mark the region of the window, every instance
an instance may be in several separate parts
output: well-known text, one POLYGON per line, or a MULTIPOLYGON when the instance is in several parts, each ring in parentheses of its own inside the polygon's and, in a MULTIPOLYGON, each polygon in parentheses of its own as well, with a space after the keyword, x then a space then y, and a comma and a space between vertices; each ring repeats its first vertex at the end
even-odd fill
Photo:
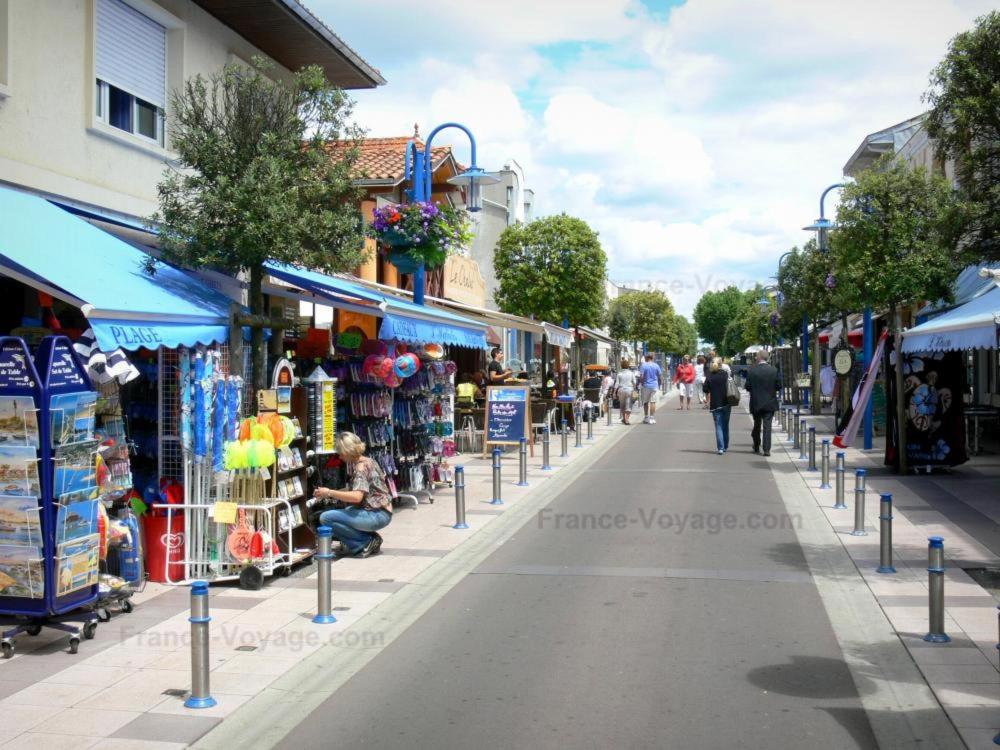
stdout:
POLYGON ((120 0, 97 0, 96 71, 96 111, 98 119, 117 129, 164 145, 164 109, 166 98, 166 57, 167 43, 166 28, 120 0))

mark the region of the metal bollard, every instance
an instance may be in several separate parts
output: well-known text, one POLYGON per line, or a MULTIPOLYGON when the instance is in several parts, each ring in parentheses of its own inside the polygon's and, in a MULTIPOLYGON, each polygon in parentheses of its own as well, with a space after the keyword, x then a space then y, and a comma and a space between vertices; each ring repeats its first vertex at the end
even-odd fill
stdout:
POLYGON ((823 439, 821 447, 821 480, 820 489, 830 489, 830 439, 823 439))
POLYGON ((564 458, 568 456, 568 422, 566 419, 562 419, 561 444, 561 452, 560 457, 564 458))
POLYGON ((810 426, 808 434, 808 471, 817 471, 816 456, 816 436, 815 427, 810 426))
POLYGON ((574 431, 575 435, 575 442, 574 447, 578 448, 582 447, 582 411, 578 410, 575 413, 575 427, 574 431))
POLYGON ((794 416, 791 407, 788 408, 786 434, 787 432, 786 442, 792 443, 793 449, 798 448, 798 433, 794 416))
POLYGON ((332 564, 334 557, 332 553, 332 529, 327 526, 320 526, 317 530, 317 536, 318 550, 314 557, 317 563, 317 613, 311 621, 317 624, 328 624, 336 622, 336 618, 332 614, 332 564))
POLYGON ((528 451, 527 442, 527 438, 521 436, 520 440, 519 455, 519 480, 516 486, 528 486, 527 475, 527 457, 528 451))
POLYGON ((846 509, 845 496, 846 469, 845 464, 845 452, 838 452, 836 456, 836 495, 834 509, 846 509))
POLYGON ((796 446, 799 450, 799 459, 803 460, 807 458, 807 424, 805 420, 800 420, 797 444, 796 446))
POLYGON ((500 448, 494 448, 492 453, 493 457, 493 497, 490 504, 496 505, 503 504, 502 498, 501 477, 501 454, 502 452, 500 448))
POLYGON ((465 475, 463 466, 456 466, 454 479, 455 499, 456 521, 452 528, 461 530, 469 528, 466 519, 465 488, 465 475))
POLYGON ((780 410, 780 422, 782 431, 786 433, 788 432, 788 411, 787 407, 782 407, 780 410))
POLYGON ((892 561, 892 495, 888 493, 880 493, 880 564, 876 572, 884 574, 897 573, 892 561))
POLYGON ((851 535, 858 536, 864 536, 868 534, 865 528, 865 507, 866 485, 866 469, 857 469, 855 475, 856 480, 855 487, 855 508, 854 529, 851 535))
POLYGON ((606 427, 612 427, 612 401, 610 398, 607 400, 606 411, 606 427))
POLYGON ((184 704, 186 708, 200 709, 214 707, 217 702, 210 694, 209 649, 209 624, 208 581, 197 580, 192 583, 190 598, 191 615, 189 619, 191 626, 191 671, 192 689, 184 704))
POLYGON ((542 464, 541 469, 545 471, 553 470, 550 464, 550 431, 547 425, 543 428, 542 443, 542 464))
POLYGON ((593 429, 593 418, 592 409, 588 407, 586 420, 587 428, 587 432, 586 439, 591 442, 594 438, 593 429))
POLYGON ((924 637, 925 641, 933 643, 945 643, 950 642, 950 638, 944 631, 944 561, 943 538, 939 536, 929 537, 928 558, 929 616, 929 631, 924 637))

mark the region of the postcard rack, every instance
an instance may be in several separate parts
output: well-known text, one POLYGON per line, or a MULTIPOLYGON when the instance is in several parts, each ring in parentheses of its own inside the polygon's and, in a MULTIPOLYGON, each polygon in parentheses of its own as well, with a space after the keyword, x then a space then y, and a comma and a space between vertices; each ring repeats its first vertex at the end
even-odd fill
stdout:
POLYGON ((3 658, 13 657, 17 635, 37 635, 45 627, 69 633, 71 654, 77 652, 81 638, 94 638, 98 620, 93 607, 98 595, 99 536, 90 492, 96 490, 96 475, 93 406, 97 395, 68 338, 59 335, 43 338, 34 360, 23 338, 0 336, 0 416, 0 504, 5 510, 0 530, 0 618, 6 623, 0 635, 3 658))

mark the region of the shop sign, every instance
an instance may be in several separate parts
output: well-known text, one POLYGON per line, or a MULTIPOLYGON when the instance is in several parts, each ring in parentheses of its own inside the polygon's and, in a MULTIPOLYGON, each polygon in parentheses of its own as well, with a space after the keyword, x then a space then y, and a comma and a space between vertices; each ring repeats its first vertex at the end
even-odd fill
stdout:
POLYGON ((464 256, 452 255, 447 258, 444 267, 444 280, 443 293, 444 297, 453 301, 475 307, 484 307, 486 303, 486 283, 483 277, 478 263, 474 259, 464 256))

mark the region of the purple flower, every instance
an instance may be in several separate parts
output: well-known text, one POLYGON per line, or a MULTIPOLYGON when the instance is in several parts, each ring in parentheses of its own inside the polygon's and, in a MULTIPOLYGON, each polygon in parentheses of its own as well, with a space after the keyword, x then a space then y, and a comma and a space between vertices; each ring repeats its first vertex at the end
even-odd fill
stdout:
POLYGON ((826 276, 825 283, 826 289, 834 289, 836 286, 836 282, 835 278, 832 273, 831 273, 826 276))

